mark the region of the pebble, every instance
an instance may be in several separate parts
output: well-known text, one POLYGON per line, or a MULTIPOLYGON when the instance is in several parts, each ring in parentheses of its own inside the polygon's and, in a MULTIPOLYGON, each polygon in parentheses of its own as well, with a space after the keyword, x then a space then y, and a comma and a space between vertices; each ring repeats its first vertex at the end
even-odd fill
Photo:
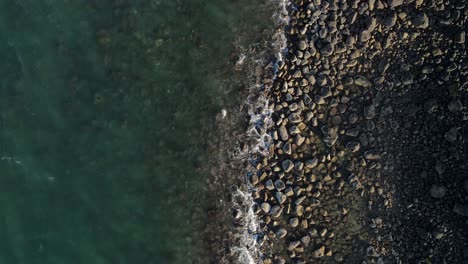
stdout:
POLYGON ((283 146, 283 148, 282 149, 284 153, 290 155, 291 153, 291 144, 288 142, 286 142, 283 146))
POLYGON ((283 126, 280 126, 278 130, 279 132, 280 137, 283 141, 287 141, 289 138, 289 136, 286 128, 283 124, 283 126))
POLYGON ((371 105, 364 108, 364 115, 366 119, 373 119, 376 115, 376 109, 374 105, 371 105))
POLYGON ((291 160, 287 159, 289 160, 284 160, 282 163, 282 167, 284 171, 285 172, 287 173, 291 171, 294 167, 294 163, 291 160))
POLYGON ((373 150, 369 150, 364 153, 364 157, 368 160, 376 160, 380 159, 380 156, 377 151, 373 150))
POLYGON ((265 187, 269 190, 274 190, 275 188, 272 180, 270 179, 265 183, 265 187))
POLYGON ((463 44, 465 43, 466 33, 465 31, 460 31, 460 32, 456 34, 455 41, 456 43, 463 44))
POLYGON ((275 198, 276 198, 279 204, 283 204, 287 199, 286 195, 281 192, 276 192, 275 194, 275 198))
POLYGON ((432 186, 430 190, 430 194, 433 198, 440 199, 444 197, 446 195, 447 189, 446 187, 439 185, 432 185, 432 186))
POLYGON ((308 236, 303 236, 301 239, 301 243, 306 247, 309 245, 310 241, 310 237, 308 236))
POLYGON ((289 225, 294 228, 295 227, 297 227, 299 223, 299 219, 296 217, 292 218, 291 218, 289 222, 289 225))
POLYGON ((325 253, 325 246, 322 246, 318 248, 319 249, 314 250, 312 254, 314 258, 319 258, 324 257, 325 253))
POLYGON ((442 229, 438 228, 437 228, 433 230, 432 235, 433 235, 435 239, 439 240, 443 238, 444 234, 444 231, 442 229))
POLYGON ((334 47, 333 45, 329 43, 330 44, 328 44, 323 48, 322 49, 320 52, 322 56, 326 56, 327 57, 332 55, 334 51, 334 47))
POLYGON ((300 42, 299 40, 298 47, 300 50, 305 50, 307 47, 307 45, 305 41, 301 40, 300 42))
POLYGON ((371 38, 371 33, 367 30, 361 30, 359 33, 359 41, 362 42, 366 42, 370 40, 371 38))
POLYGON ((261 204, 261 207, 262 211, 266 212, 264 213, 269 213, 271 208, 270 204, 266 202, 265 202, 261 204))
POLYGON ((459 203, 456 203, 453 209, 453 213, 454 212, 459 215, 462 216, 468 216, 468 205, 464 205, 459 203))
POLYGON ((447 108, 450 112, 455 113, 461 110, 462 110, 463 106, 460 100, 459 99, 455 99, 455 100, 450 101, 448 105, 447 104, 447 108))
POLYGON ((310 159, 305 161, 305 164, 306 168, 312 169, 312 168, 316 167, 318 163, 318 159, 314 158, 315 159, 310 159))
POLYGON ((446 132, 444 136, 445 139, 450 142, 455 142, 457 139, 458 130, 461 129, 457 127, 453 127, 449 129, 450 130, 446 132))
POLYGON ((356 75, 354 78, 354 83, 359 86, 363 87, 367 87, 371 86, 371 82, 366 78, 365 77, 360 75, 356 75))
POLYGON ((285 190, 286 186, 284 182, 281 180, 279 179, 274 182, 275 189, 276 187, 277 191, 281 192, 281 191, 285 190))
POLYGON ((403 4, 403 0, 387 0, 387 3, 390 8, 394 8, 403 4))
POLYGON ((302 122, 302 120, 301 116, 297 113, 293 113, 291 114, 290 114, 288 118, 291 123, 298 123, 302 122))
POLYGON ((282 228, 279 228, 276 233, 276 236, 279 238, 284 238, 287 234, 287 233, 286 229, 282 228))
POLYGON ((388 28, 390 28, 394 26, 396 24, 397 18, 396 12, 391 12, 391 14, 385 17, 382 21, 382 25, 388 28))
POLYGON ((420 13, 415 16, 412 22, 416 28, 425 29, 429 26, 429 20, 428 16, 424 13, 420 13))
POLYGON ((289 250, 287 251, 292 251, 300 245, 300 241, 294 241, 290 242, 287 249, 289 250))
POLYGON ((278 217, 282 214, 283 208, 281 206, 277 205, 276 205, 272 207, 269 212, 273 217, 278 217))
POLYGON ((355 152, 359 151, 360 147, 360 143, 359 142, 351 141, 346 144, 346 148, 347 148, 353 152, 355 152))

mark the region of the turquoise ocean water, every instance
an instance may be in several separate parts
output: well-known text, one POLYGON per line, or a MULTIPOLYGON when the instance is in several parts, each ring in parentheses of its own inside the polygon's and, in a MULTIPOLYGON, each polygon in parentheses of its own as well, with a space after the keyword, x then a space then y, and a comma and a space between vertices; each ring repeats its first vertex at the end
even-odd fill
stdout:
POLYGON ((222 108, 236 105, 241 86, 233 85, 231 69, 240 54, 236 44, 246 47, 260 35, 263 24, 269 23, 269 17, 261 17, 258 8, 269 1, 222 0, 0 0, 0 170, 0 264, 107 263, 207 263, 207 258, 198 257, 201 250, 210 255, 209 249, 204 249, 203 229, 210 220, 205 212, 207 202, 206 187, 206 165, 211 158, 206 149, 216 123, 216 116, 222 108))

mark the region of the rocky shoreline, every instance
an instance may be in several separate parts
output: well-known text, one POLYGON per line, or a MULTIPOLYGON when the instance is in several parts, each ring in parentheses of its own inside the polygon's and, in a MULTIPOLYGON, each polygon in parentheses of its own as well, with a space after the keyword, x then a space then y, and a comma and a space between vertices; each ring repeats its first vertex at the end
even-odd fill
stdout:
POLYGON ((255 190, 251 193, 255 203, 253 210, 258 217, 263 235, 258 240, 263 252, 262 263, 343 263, 468 263, 468 174, 467 169, 468 71, 466 57, 467 4, 463 1, 421 0, 293 0, 288 7, 290 21, 286 31, 288 42, 286 59, 278 63, 275 79, 265 78, 264 83, 269 89, 267 94, 274 124, 268 128, 272 139, 268 156, 258 159, 254 166, 256 172, 248 177, 255 190))

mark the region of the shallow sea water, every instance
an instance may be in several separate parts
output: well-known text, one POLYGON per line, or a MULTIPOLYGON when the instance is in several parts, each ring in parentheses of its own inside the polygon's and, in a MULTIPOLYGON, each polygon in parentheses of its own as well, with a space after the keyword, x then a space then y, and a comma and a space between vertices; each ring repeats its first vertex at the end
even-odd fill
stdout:
POLYGON ((204 210, 207 203, 206 165, 211 158, 206 152, 210 134, 216 127, 216 115, 225 107, 233 107, 242 88, 232 78, 232 68, 243 49, 256 40, 270 19, 259 15, 258 8, 270 1, 217 0, 0 0, 0 153, 0 263, 193 263, 204 248, 200 236, 209 219, 204 210))

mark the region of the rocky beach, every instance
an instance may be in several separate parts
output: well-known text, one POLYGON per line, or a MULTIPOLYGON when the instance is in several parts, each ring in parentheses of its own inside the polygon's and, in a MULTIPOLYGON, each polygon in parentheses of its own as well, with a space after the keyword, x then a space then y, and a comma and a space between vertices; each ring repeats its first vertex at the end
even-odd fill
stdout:
MULTIPOLYGON (((293 263, 468 263, 468 182, 467 161, 468 79, 466 37, 468 8, 465 1, 421 0, 293 0, 285 4, 288 22, 277 28, 285 35, 286 45, 282 50, 283 54, 264 67, 259 93, 265 104, 259 108, 265 122, 258 122, 250 112, 250 128, 256 130, 255 154, 246 162, 248 186, 256 226, 243 226, 255 238, 250 261, 268 264, 293 263)), ((235 210, 234 218, 241 216, 235 210)))
POLYGON ((0 263, 55 264, 125 264, 183 264, 432 263, 468 264, 468 71, 466 42, 468 3, 462 0, 53 0, 0 0, 0 77, 0 235, 0 263))

